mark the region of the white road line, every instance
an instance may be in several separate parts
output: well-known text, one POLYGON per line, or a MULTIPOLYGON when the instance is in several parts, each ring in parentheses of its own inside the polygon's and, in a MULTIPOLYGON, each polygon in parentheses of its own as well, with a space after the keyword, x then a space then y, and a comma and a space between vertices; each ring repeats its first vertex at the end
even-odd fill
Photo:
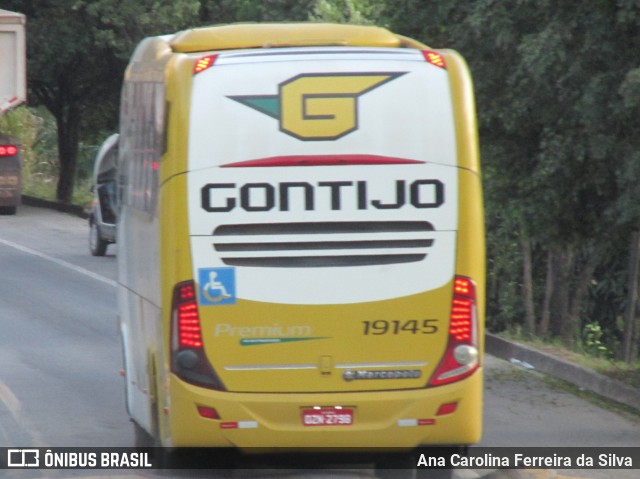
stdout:
POLYGON ((21 404, 15 395, 11 390, 5 383, 0 380, 0 400, 7 408, 13 417, 17 419, 19 413, 21 409, 21 404))
MULTIPOLYGON (((31 437, 35 444, 42 447, 48 447, 38 430, 31 424, 28 418, 22 417, 21 412, 22 406, 19 400, 13 392, 5 383, 0 380, 0 400, 6 407, 17 422, 22 425, 27 434, 31 437)), ((13 248, 17 250, 49 261, 98 281, 102 282, 113 287, 117 286, 116 282, 108 278, 63 260, 53 257, 32 249, 4 239, 0 239, 0 244, 13 248)))
MULTIPOLYGON (((0 380, 0 403, 4 405, 17 422, 17 415, 21 408, 20 402, 8 386, 0 380)), ((7 428, 4 423, 0 423, 0 442, 7 445, 10 441, 13 433, 13 429, 12 425, 7 428)))
POLYGON ((32 249, 4 239, 0 239, 0 243, 23 252, 52 262, 69 269, 116 288, 117 284, 115 281, 86 269, 63 260, 53 257, 32 249))
MULTIPOLYGON (((45 441, 41 434, 29 418, 22 414, 22 404, 10 388, 4 382, 0 380, 0 400, 5 406, 12 416, 14 420, 21 428, 31 441, 30 446, 37 447, 51 447, 45 441)), ((7 441, 10 440, 15 431, 12 429, 8 431, 0 423, 0 427, 7 441)))

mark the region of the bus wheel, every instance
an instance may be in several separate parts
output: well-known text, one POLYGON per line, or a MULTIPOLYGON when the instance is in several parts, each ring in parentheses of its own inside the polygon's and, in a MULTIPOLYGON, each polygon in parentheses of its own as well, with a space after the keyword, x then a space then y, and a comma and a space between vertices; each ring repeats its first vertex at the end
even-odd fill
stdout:
POLYGON ((105 255, 108 244, 106 241, 101 238, 99 228, 97 224, 93 221, 91 221, 90 226, 89 244, 91 253, 94 256, 103 256, 105 255))
POLYGON ((417 467, 417 456, 411 452, 405 452, 403 453, 395 453, 385 454, 378 458, 375 463, 375 476, 381 479, 453 479, 455 472, 451 469, 437 469, 421 468, 417 467))
POLYGON ((176 450, 161 447, 158 439, 148 432, 136 422, 132 420, 134 427, 134 443, 136 448, 151 448, 151 455, 154 465, 162 469, 171 469, 176 468, 177 463, 176 450))
POLYGON ((133 424, 134 428, 134 441, 135 447, 144 448, 151 447, 155 447, 156 443, 153 437, 143 428, 134 420, 130 420, 133 424))
POLYGON ((417 477, 423 479, 454 479, 454 471, 451 469, 423 469, 418 471, 417 477))
POLYGON ((375 464, 375 476, 381 479, 416 479, 417 477, 414 456, 411 452, 403 452, 401 453, 392 453, 384 454, 376 459, 375 464))
POLYGON ((8 206, 4 207, 0 207, 0 215, 15 215, 17 210, 16 206, 8 206))

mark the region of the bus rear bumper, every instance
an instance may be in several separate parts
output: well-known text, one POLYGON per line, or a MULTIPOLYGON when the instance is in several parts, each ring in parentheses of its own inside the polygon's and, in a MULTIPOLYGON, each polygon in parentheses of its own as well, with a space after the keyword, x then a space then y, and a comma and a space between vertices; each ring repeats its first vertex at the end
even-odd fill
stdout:
POLYGON ((190 385, 172 375, 169 383, 170 407, 165 407, 161 430, 163 445, 174 447, 237 447, 242 449, 263 448, 411 448, 422 445, 465 445, 479 442, 481 435, 482 407, 482 367, 470 377, 449 385, 426 389, 382 392, 277 394, 273 393, 234 393, 213 391, 190 385), (309 426, 303 424, 302 411, 313 407, 330 408, 348 408, 353 410, 353 424, 309 426), (206 414, 215 418, 204 417, 201 411, 204 407, 206 414))

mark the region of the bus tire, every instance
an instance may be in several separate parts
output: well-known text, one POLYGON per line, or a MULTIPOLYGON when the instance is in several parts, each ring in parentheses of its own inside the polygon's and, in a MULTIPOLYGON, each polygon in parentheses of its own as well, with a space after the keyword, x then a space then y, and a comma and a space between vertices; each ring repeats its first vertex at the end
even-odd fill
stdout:
POLYGON ((17 210, 17 207, 15 206, 6 206, 4 207, 0 207, 0 215, 15 215, 17 210))
POLYGON ((161 469, 173 469, 178 467, 179 463, 177 450, 169 448, 163 448, 160 444, 159 439, 148 432, 134 420, 132 420, 134 427, 134 433, 135 447, 138 448, 150 449, 154 466, 161 469))
POLYGON ((454 479, 454 469, 423 469, 418 471, 417 478, 424 479, 454 479))
POLYGON ((375 461, 375 476, 381 479, 454 479, 454 469, 439 469, 421 468, 417 467, 417 462, 418 458, 414 452, 402 452, 400 453, 394 453, 384 454, 375 461))
POLYGON ((93 256, 104 256, 106 253, 108 242, 102 239, 100 235, 100 231, 98 225, 93 221, 91 221, 90 226, 90 232, 89 241, 90 251, 93 256))
POLYGON ((154 438, 142 427, 134 420, 132 418, 131 422, 133 423, 134 431, 134 446, 140 448, 156 447, 156 443, 154 438))
POLYGON ((399 452, 397 453, 390 453, 384 454, 377 458, 375 462, 375 475, 380 479, 417 479, 417 472, 415 467, 414 454, 410 452, 399 452))

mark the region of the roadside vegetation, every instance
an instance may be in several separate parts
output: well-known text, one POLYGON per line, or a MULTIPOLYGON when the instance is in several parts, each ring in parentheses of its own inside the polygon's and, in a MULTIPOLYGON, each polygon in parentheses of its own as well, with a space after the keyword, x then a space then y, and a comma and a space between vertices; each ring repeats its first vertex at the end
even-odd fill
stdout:
POLYGON ((535 338, 527 338, 520 334, 516 334, 507 331, 500 333, 501 337, 566 361, 583 366, 629 386, 640 389, 640 368, 637 363, 629 363, 611 358, 611 353, 604 354, 600 351, 596 353, 586 345, 586 341, 579 341, 574 348, 567 348, 559 339, 535 338))
POLYGON ((473 0, 428 1, 424 0, 195 0, 119 2, 115 0, 7 0, 2 7, 28 16, 29 88, 30 104, 1 120, 0 129, 20 138, 25 148, 25 193, 70 202, 87 202, 92 159, 101 141, 116 130, 120 82, 128 57, 141 38, 203 25, 244 21, 326 21, 377 24, 435 47, 449 47, 460 51, 469 63, 475 80, 485 186, 488 257, 487 317, 489 330, 525 340, 541 341, 612 366, 612 375, 638 377, 640 344, 640 69, 637 52, 640 48, 640 4, 634 0, 592 2, 587 9, 581 2, 473 0))
MULTIPOLYGON (((22 106, 0 117, 0 131, 19 140, 22 146, 22 194, 52 201, 56 201, 56 191, 59 174, 59 160, 56 144, 56 129, 55 122, 47 110, 41 107, 32 107, 22 106)), ((75 177, 73 196, 70 202, 87 208, 91 200, 91 176, 94 158, 99 148, 99 144, 86 144, 82 142, 79 147, 81 152, 75 177)))

